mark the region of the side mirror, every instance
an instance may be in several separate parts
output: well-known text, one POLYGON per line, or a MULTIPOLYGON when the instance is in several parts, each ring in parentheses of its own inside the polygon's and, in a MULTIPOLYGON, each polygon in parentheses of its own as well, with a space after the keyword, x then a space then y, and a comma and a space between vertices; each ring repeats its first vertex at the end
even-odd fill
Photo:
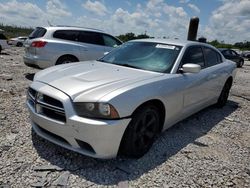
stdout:
POLYGON ((187 63, 189 64, 185 64, 183 65, 181 70, 186 73, 196 73, 200 72, 201 68, 201 66, 197 64, 187 63))

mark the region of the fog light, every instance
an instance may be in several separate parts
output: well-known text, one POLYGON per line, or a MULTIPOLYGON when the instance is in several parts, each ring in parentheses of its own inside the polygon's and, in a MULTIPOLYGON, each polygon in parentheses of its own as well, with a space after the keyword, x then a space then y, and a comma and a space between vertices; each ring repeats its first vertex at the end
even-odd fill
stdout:
POLYGON ((41 114, 42 113, 42 109, 41 105, 37 104, 36 105, 35 110, 36 108, 36 113, 41 114))

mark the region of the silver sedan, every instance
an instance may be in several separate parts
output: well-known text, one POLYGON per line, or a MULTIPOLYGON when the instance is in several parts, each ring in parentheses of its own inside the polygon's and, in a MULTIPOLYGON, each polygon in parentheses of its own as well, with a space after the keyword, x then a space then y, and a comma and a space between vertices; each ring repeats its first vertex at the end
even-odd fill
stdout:
POLYGON ((207 44, 196 42, 186 41, 182 42, 177 40, 144 39, 127 42, 109 53, 99 60, 62 65, 46 69, 37 73, 28 91, 27 103, 31 116, 32 127, 38 135, 61 146, 88 156, 100 158, 112 158, 120 154, 130 157, 141 157, 149 150, 158 134, 183 119, 214 103, 219 107, 223 107, 226 103, 236 72, 236 64, 230 60, 226 60, 217 49, 207 44))

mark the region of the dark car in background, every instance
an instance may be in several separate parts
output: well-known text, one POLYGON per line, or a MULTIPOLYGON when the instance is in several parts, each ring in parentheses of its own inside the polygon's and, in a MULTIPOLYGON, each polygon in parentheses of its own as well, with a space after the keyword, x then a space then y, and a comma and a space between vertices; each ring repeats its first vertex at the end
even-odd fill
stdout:
POLYGON ((233 61, 236 62, 237 66, 238 67, 242 67, 244 63, 244 58, 235 51, 230 49, 219 48, 220 52, 222 53, 225 58, 233 61))

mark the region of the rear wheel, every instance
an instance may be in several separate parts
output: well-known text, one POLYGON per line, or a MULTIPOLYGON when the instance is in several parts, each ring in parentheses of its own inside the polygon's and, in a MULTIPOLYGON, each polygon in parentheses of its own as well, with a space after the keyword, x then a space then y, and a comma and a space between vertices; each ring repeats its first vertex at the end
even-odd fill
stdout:
POLYGON ((240 60, 238 67, 242 67, 244 63, 244 60, 240 60))
POLYGON ((61 57, 57 60, 56 65, 65 64, 73 62, 77 62, 78 60, 76 57, 72 56, 63 56, 61 57))
POLYGON ((122 139, 120 149, 120 153, 124 155, 129 157, 133 157, 137 158, 141 157, 150 149, 157 134, 160 126, 160 118, 158 108, 157 108, 153 105, 147 105, 140 108, 132 115, 132 119, 127 128, 122 139))
POLYGON ((16 46, 18 47, 22 47, 23 45, 23 43, 19 42, 18 42, 16 46))
POLYGON ((222 90, 216 105, 217 107, 222 108, 224 106, 225 106, 226 103, 228 99, 229 94, 231 87, 232 84, 230 80, 227 80, 227 81, 224 86, 222 90))

